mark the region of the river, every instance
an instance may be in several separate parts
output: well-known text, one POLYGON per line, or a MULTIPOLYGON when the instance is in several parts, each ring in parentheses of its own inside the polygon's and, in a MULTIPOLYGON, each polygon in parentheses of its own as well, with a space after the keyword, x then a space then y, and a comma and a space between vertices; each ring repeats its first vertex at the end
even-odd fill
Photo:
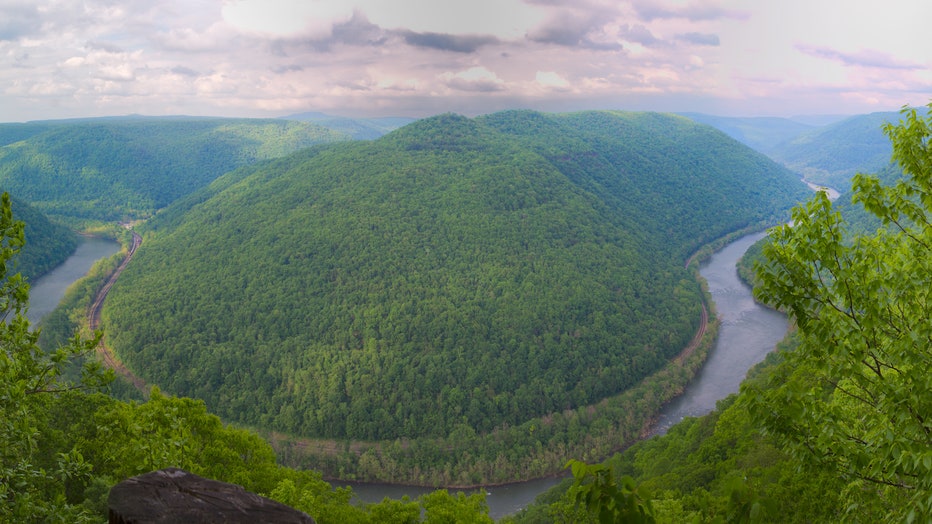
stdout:
MULTIPOLYGON (((788 325, 785 315, 764 307, 754 301, 749 287, 741 281, 737 274, 736 263, 750 246, 766 234, 762 232, 744 236, 729 244, 700 265, 700 273, 706 280, 721 323, 716 341, 703 367, 681 396, 667 405, 659 416, 652 435, 664 434, 670 427, 687 416, 701 416, 714 409, 717 401, 737 391, 748 370, 763 359, 785 335, 788 325)), ((491 517, 497 519, 516 512, 530 504, 539 494, 558 483, 559 479, 548 478, 503 486, 486 488, 491 517)), ((399 499, 405 495, 414 498, 432 490, 425 488, 395 485, 360 483, 335 483, 342 486, 351 486, 357 497, 366 502, 379 502, 385 497, 399 499)))
POLYGON ((120 249, 120 245, 115 241, 93 237, 82 237, 79 245, 74 253, 63 263, 45 275, 30 283, 30 293, 29 308, 26 315, 30 322, 34 326, 57 306, 63 297, 67 289, 72 283, 86 275, 95 262, 100 259, 110 257, 120 249))

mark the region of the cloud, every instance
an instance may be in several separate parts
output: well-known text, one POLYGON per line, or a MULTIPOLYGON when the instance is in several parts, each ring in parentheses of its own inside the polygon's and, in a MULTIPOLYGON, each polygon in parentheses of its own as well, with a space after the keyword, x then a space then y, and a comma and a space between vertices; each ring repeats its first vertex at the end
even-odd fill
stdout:
POLYGON ((505 88, 504 83, 496 74, 483 67, 474 67, 467 70, 456 73, 447 72, 440 76, 443 83, 448 87, 457 91, 478 92, 485 93, 501 91, 505 88))
POLYGON ((460 53, 474 53, 480 48, 487 45, 498 43, 500 41, 493 36, 479 35, 456 35, 436 33, 418 33, 411 31, 399 31, 398 33, 404 40, 409 45, 413 46, 460 53))
POLYGON ((190 68, 182 66, 176 66, 172 68, 171 67, 170 72, 177 75, 188 77, 196 77, 200 76, 200 73, 190 68))
POLYGON ((660 40, 656 38, 648 28, 641 24, 636 24, 632 25, 624 24, 619 27, 618 33, 621 38, 629 42, 636 43, 649 47, 660 43, 660 40))
POLYGON ((816 46, 810 46, 801 44, 796 46, 799 51, 814 57, 836 61, 848 66, 856 66, 874 68, 898 70, 915 70, 924 69, 922 65, 898 60, 887 53, 871 50, 863 50, 852 53, 843 52, 828 47, 816 46))
POLYGON ((386 40, 385 32, 378 25, 371 23, 365 15, 359 11, 354 11, 350 19, 344 22, 340 22, 332 25, 330 42, 351 45, 373 46, 384 44, 386 40))
POLYGON ((25 36, 38 33, 42 26, 42 19, 36 6, 30 2, 14 2, 10 5, 4 5, 2 8, 3 13, 0 19, 0 41, 13 41, 25 36))
POLYGON ((720 42, 718 35, 714 34, 709 34, 694 32, 688 32, 690 33, 678 34, 675 36, 676 40, 686 42, 692 44, 706 46, 719 46, 720 42))
POLYGON ((564 91, 569 89, 570 85, 568 81, 556 72, 548 72, 538 71, 535 76, 535 81, 542 86, 551 89, 564 91))
POLYGON ((616 41, 607 40, 604 30, 604 25, 607 19, 600 15, 604 13, 589 13, 585 16, 581 16, 569 11, 560 11, 542 24, 528 32, 527 39, 533 42, 563 46, 602 50, 621 50, 623 46, 616 41))
POLYGON ((659 19, 684 19, 695 22, 734 18, 743 19, 748 17, 747 13, 740 11, 726 9, 708 2, 697 2, 681 6, 666 6, 660 3, 646 0, 638 0, 632 4, 639 18, 648 22, 659 19))

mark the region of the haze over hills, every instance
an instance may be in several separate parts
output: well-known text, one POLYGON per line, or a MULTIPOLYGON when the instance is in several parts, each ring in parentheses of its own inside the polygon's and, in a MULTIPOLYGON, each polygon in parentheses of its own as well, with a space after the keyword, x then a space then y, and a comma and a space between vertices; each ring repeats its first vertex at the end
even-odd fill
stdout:
POLYGON ((775 117, 727 117, 698 113, 679 113, 682 115, 695 121, 709 125, 722 131, 734 139, 759 151, 767 153, 776 146, 818 126, 808 122, 785 118, 775 117))
POLYGON ((796 175, 712 129, 673 115, 602 112, 555 115, 515 110, 472 119, 448 114, 416 122, 376 140, 322 146, 232 172, 154 217, 146 227, 146 241, 106 302, 104 323, 110 345, 139 375, 171 392, 201 398, 228 420, 309 436, 371 440, 446 436, 465 427, 478 434, 614 396, 661 366, 686 346, 698 327, 701 301, 698 286, 682 265, 688 254, 705 243, 737 229, 784 219, 785 210, 808 193, 796 175))
POLYGON ((281 117, 286 120, 293 120, 313 123, 351 136, 356 139, 372 139, 377 138, 393 130, 413 122, 415 118, 401 117, 357 118, 351 118, 326 114, 318 112, 306 112, 281 117))
POLYGON ((851 177, 857 172, 877 172, 889 164, 892 151, 889 139, 882 132, 882 124, 899 122, 901 115, 897 112, 881 112, 854 116, 838 122, 803 133, 771 149, 768 154, 782 163, 806 176, 809 180, 836 188, 840 191, 847 191, 851 177))

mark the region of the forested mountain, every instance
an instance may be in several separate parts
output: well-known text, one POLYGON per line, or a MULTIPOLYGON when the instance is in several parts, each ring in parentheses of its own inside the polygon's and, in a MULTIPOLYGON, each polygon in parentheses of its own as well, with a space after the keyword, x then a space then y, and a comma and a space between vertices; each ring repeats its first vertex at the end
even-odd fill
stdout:
POLYGON ((519 110, 472 119, 449 114, 422 120, 375 140, 322 146, 232 172, 151 219, 142 247, 109 296, 103 316, 109 342, 123 360, 147 380, 175 393, 202 398, 225 419, 306 436, 385 440, 465 434, 466 440, 556 412, 592 404, 629 388, 682 350, 699 326, 701 298, 698 285, 682 263, 699 246, 736 229, 785 219, 784 210, 808 193, 795 175, 715 130, 672 115, 598 112, 552 115, 519 110))
POLYGON ((316 112, 305 112, 282 117, 283 119, 300 121, 312 123, 351 136, 356 139, 372 139, 377 138, 393 130, 413 122, 414 118, 400 117, 358 118, 351 118, 332 115, 316 112))
POLYGON ((13 217, 17 220, 25 222, 25 230, 26 244, 16 259, 14 267, 7 269, 16 272, 20 272, 30 280, 37 278, 60 264, 73 253, 78 244, 78 238, 76 234, 65 226, 51 222, 45 215, 29 205, 13 197, 12 201, 13 217))
POLYGON ((317 143, 349 139, 347 135, 307 123, 274 120, 179 117, 122 117, 0 125, 0 186, 49 215, 68 222, 85 219, 112 221, 144 218, 175 200, 204 186, 223 173, 259 160, 277 157, 317 143))
POLYGON ((816 183, 827 185, 843 192, 850 188, 850 178, 857 172, 876 172, 889 164, 892 150, 888 139, 880 129, 885 122, 896 123, 901 118, 898 112, 880 112, 856 116, 804 133, 768 151, 770 156, 805 175, 807 179, 816 183))

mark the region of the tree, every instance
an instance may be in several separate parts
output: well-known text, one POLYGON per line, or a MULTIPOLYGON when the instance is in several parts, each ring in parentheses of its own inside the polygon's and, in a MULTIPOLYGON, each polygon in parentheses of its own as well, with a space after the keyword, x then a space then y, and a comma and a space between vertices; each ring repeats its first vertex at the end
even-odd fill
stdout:
POLYGON ((66 346, 47 354, 37 346, 39 331, 31 329, 26 315, 29 287, 20 274, 9 275, 8 271, 24 242, 24 223, 13 220, 10 198, 6 192, 0 199, 0 522, 81 522, 90 518, 84 509, 68 503, 65 496, 64 479, 89 476, 91 467, 76 449, 57 452, 52 456, 43 452, 38 444, 49 413, 49 403, 55 395, 78 389, 92 388, 106 383, 113 375, 102 372, 99 364, 89 363, 81 381, 77 383, 66 382, 61 376, 64 367, 74 358, 94 350, 99 339, 83 340, 77 336, 66 346))
POLYGON ((572 460, 566 465, 571 469, 575 481, 569 491, 577 505, 582 505, 592 517, 601 524, 624 523, 638 523, 651 524, 655 522, 650 496, 645 489, 636 487, 631 477, 623 477, 617 483, 610 466, 599 464, 590 465, 580 461, 572 460))
POLYGON ((748 396, 752 414, 787 450, 810 465, 835 470, 847 483, 848 511, 856 516, 878 511, 897 521, 932 520, 932 375, 928 371, 932 362, 932 229, 932 116, 921 116, 913 109, 903 108, 904 121, 883 127, 893 146, 893 158, 907 175, 893 186, 883 186, 876 177, 857 174, 853 181, 853 201, 881 219, 885 227, 869 235, 847 235, 846 224, 823 192, 792 212, 793 223, 770 230, 771 243, 764 247, 764 260, 756 269, 760 283, 754 292, 759 300, 789 312, 798 327, 799 348, 787 355, 785 364, 772 378, 769 385, 748 396))

